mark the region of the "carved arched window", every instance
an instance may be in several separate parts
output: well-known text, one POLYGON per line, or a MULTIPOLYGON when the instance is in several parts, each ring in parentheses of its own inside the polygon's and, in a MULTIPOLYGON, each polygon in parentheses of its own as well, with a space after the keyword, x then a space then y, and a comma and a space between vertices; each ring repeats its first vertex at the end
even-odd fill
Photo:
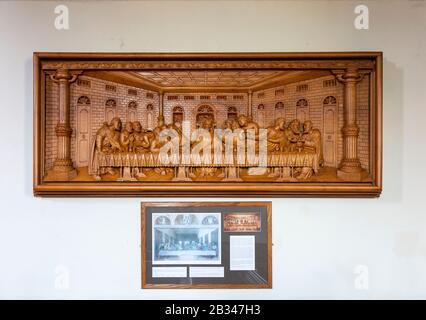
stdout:
POLYGON ((133 122, 137 120, 137 104, 135 101, 131 101, 128 103, 127 112, 127 117, 126 121, 129 122, 133 122))
POLYGON ((110 107, 116 107, 116 100, 114 99, 108 99, 105 104, 105 106, 110 107))
POLYGON ((137 103, 134 101, 130 101, 128 104, 128 108, 131 108, 136 109, 137 107, 137 103))
POLYGON ((212 107, 208 105, 203 105, 199 107, 197 111, 200 113, 213 113, 214 111, 212 107))
POLYGON ((260 127, 264 127, 265 125, 265 108, 264 104, 259 104, 257 107, 257 121, 260 127))
POLYGON ((284 109, 284 105, 283 102, 277 102, 275 105, 275 109, 279 110, 284 109))
POLYGON ((227 116, 228 119, 236 119, 238 115, 237 108, 233 106, 229 106, 231 107, 228 107, 227 116))
POLYGON ((210 120, 214 123, 215 122, 214 111, 214 110, 211 106, 207 105, 202 105, 197 108, 196 124, 198 128, 201 124, 202 124, 204 120, 210 120))
POLYGON ((296 118, 300 120, 302 122, 309 119, 309 105, 307 100, 303 98, 301 99, 299 99, 296 104, 296 118))
POLYGON ((148 104, 146 107, 146 128, 150 130, 152 130, 154 127, 154 108, 152 104, 148 104))
POLYGON ((304 107, 306 106, 307 108, 308 104, 308 101, 305 99, 299 99, 296 104, 297 107, 304 107))
POLYGON ((275 116, 274 118, 276 119, 285 117, 284 103, 280 101, 275 104, 275 108, 274 112, 275 116))
POLYGON ((177 106, 173 108, 173 123, 182 123, 184 117, 183 108, 179 106, 177 106))
POLYGON ((105 103, 105 121, 107 121, 109 123, 116 115, 116 106, 117 104, 115 99, 107 99, 105 103))
POLYGON ((323 153, 324 165, 331 167, 336 167, 338 162, 338 144, 337 140, 338 132, 338 110, 337 101, 336 97, 332 96, 327 96, 323 101, 323 135, 322 139, 323 143, 323 153))
POLYGON ((90 99, 88 98, 90 97, 84 96, 80 96, 77 101, 77 104, 81 104, 90 105, 91 103, 90 99))
POLYGON ((337 99, 333 96, 329 96, 325 98, 323 102, 323 105, 330 105, 337 104, 337 99))

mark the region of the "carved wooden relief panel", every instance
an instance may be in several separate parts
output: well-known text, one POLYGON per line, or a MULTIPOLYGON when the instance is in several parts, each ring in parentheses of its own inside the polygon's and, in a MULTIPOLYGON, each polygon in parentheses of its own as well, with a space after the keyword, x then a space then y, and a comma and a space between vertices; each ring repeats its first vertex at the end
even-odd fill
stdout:
POLYGON ((34 194, 44 196, 156 196, 161 195, 182 196, 377 196, 381 193, 382 107, 382 54, 374 52, 353 53, 276 53, 188 54, 34 53, 34 194))

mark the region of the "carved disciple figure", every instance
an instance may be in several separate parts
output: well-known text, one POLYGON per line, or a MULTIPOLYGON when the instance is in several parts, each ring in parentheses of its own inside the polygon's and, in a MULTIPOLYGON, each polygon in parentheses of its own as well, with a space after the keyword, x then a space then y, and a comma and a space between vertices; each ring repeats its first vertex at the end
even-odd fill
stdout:
POLYGON ((162 130, 167 129, 168 127, 165 123, 164 116, 159 116, 158 119, 158 124, 156 128, 152 131, 155 133, 156 138, 159 138, 162 130))
POLYGON ((234 130, 239 128, 239 124, 237 120, 233 119, 226 119, 224 122, 223 128, 226 129, 234 130))
MULTIPOLYGON (((110 124, 104 122, 102 127, 98 130, 96 134, 95 147, 96 151, 107 154, 119 153, 121 149, 120 140, 120 136, 122 127, 122 123, 120 119, 116 117, 112 119, 110 124)), ((103 174, 107 172, 111 174, 115 174, 115 170, 111 167, 105 167, 101 169, 100 173, 103 174)), ((100 177, 97 173, 94 175, 96 180, 100 180, 100 177)))
POLYGON ((293 119, 290 123, 286 132, 287 137, 289 145, 288 150, 292 152, 297 151, 301 151, 303 148, 303 143, 301 139, 300 121, 297 119, 293 119))
MULTIPOLYGON (((228 119, 224 121, 223 128, 225 132, 224 131, 224 136, 222 140, 223 148, 223 152, 225 152, 226 140, 225 136, 228 134, 232 133, 234 130, 239 129, 240 129, 240 126, 237 120, 233 119, 228 119)), ((235 136, 232 141, 233 141, 232 148, 233 146, 233 151, 236 152, 237 150, 237 144, 238 138, 239 137, 235 136)))
POLYGON ((116 117, 111 120, 110 126, 105 122, 102 127, 97 131, 96 138, 96 148, 99 152, 108 153, 106 154, 120 152, 121 148, 120 141, 120 136, 121 132, 122 124, 121 120, 116 117))
POLYGON ((157 127, 153 130, 154 135, 154 139, 151 142, 150 151, 156 153, 160 152, 161 147, 167 142, 167 141, 161 138, 160 136, 162 131, 166 129, 168 129, 168 127, 165 123, 164 118, 163 116, 159 116, 158 119, 158 123, 157 127))
POLYGON ((155 136, 154 133, 150 132, 145 132, 142 128, 140 121, 136 121, 132 123, 133 131, 132 137, 133 151, 137 153, 142 153, 146 152, 150 150, 151 141, 153 140, 155 136))
MULTIPOLYGON (((204 118, 201 123, 201 129, 207 131, 210 136, 210 139, 205 139, 204 135, 199 135, 197 139, 194 143, 200 151, 200 156, 206 164, 207 165, 211 162, 214 142, 215 137, 214 134, 214 121, 210 118, 204 118), (210 154, 204 154, 204 149, 210 150, 210 154)), ((217 168, 209 167, 207 168, 198 168, 199 175, 200 177, 209 176, 214 176, 217 168)), ((193 176, 193 174, 190 175, 193 176)))
POLYGON ((267 152, 282 152, 287 151, 288 146, 288 142, 286 132, 286 122, 285 118, 280 118, 276 119, 275 125, 267 128, 267 152))
MULTIPOLYGON (((253 137, 254 139, 255 146, 255 150, 258 150, 259 144, 258 145, 259 139, 259 125, 255 122, 251 120, 251 118, 245 115, 240 115, 237 120, 240 127, 243 130, 248 143, 249 143, 249 140, 253 141, 253 137), (253 131, 254 133, 254 137, 253 136, 253 131)), ((242 134, 239 139, 244 138, 242 134)))
POLYGON ((124 129, 122 130, 120 134, 120 138, 121 152, 132 152, 133 150, 133 134, 132 136, 133 130, 133 126, 131 122, 127 122, 124 129))
POLYGON ((253 129, 255 133, 255 138, 258 139, 259 129, 259 125, 255 122, 251 120, 248 116, 244 115, 240 115, 238 118, 238 123, 241 129, 245 130, 253 129))
MULTIPOLYGON (((170 129, 165 123, 164 118, 165 117, 160 115, 158 118, 158 123, 157 127, 153 130, 153 136, 151 141, 150 139, 150 152, 155 153, 160 153, 161 149, 168 141, 168 140, 160 136, 164 129, 165 130, 170 129)), ((173 169, 169 168, 160 168, 158 167, 154 169, 154 171, 162 175, 166 175, 168 173, 173 172, 173 169)))
POLYGON ((319 164, 322 165, 323 163, 323 156, 322 147, 321 134, 319 130, 314 128, 313 127, 312 121, 308 120, 304 122, 303 127, 304 125, 304 130, 302 138, 304 143, 304 150, 310 152, 316 153, 318 157, 319 164))

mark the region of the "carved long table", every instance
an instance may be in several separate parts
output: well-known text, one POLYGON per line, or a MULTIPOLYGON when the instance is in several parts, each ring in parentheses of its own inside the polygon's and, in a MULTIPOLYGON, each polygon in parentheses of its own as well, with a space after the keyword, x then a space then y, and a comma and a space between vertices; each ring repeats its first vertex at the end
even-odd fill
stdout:
POLYGON ((192 168, 221 168, 225 171, 222 177, 222 181, 242 181, 239 175, 239 168, 248 168, 252 175, 265 174, 267 169, 269 169, 270 175, 278 178, 278 180, 285 180, 293 177, 293 170, 296 168, 302 168, 309 169, 316 173, 319 168, 318 155, 314 153, 302 152, 285 152, 268 154, 266 161, 256 156, 249 161, 247 157, 240 158, 236 155, 230 159, 223 156, 219 158, 212 156, 185 156, 178 158, 169 157, 169 161, 164 161, 158 153, 128 153, 106 154, 96 151, 90 166, 92 175, 98 176, 107 168, 116 168, 120 169, 120 181, 135 181, 138 176, 144 176, 143 169, 148 168, 170 168, 174 169, 174 176, 173 181, 192 181, 191 172, 192 168))

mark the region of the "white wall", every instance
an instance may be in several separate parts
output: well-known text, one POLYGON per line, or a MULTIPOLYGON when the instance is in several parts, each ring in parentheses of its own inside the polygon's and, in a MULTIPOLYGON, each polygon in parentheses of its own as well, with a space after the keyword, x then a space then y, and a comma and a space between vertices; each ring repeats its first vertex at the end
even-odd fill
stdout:
POLYGON ((370 29, 359 31, 353 27, 355 1, 252 1, 192 1, 66 2, 70 10, 70 31, 57 31, 54 27, 54 8, 58 3, 51 1, 42 2, 0 1, 0 169, 0 298, 116 298, 155 299, 192 298, 213 299, 218 298, 253 299, 320 298, 426 298, 426 228, 424 190, 426 154, 425 141, 426 7, 425 1, 365 1, 370 10, 370 29), (353 50, 382 50, 384 55, 384 191, 380 199, 273 199, 273 290, 140 290, 140 236, 139 202, 147 199, 42 199, 32 197, 32 51, 188 52, 215 51, 348 51, 353 50), (354 269, 359 265, 369 267, 369 290, 356 290, 354 269), (68 270, 69 289, 55 288, 55 271, 68 270))

